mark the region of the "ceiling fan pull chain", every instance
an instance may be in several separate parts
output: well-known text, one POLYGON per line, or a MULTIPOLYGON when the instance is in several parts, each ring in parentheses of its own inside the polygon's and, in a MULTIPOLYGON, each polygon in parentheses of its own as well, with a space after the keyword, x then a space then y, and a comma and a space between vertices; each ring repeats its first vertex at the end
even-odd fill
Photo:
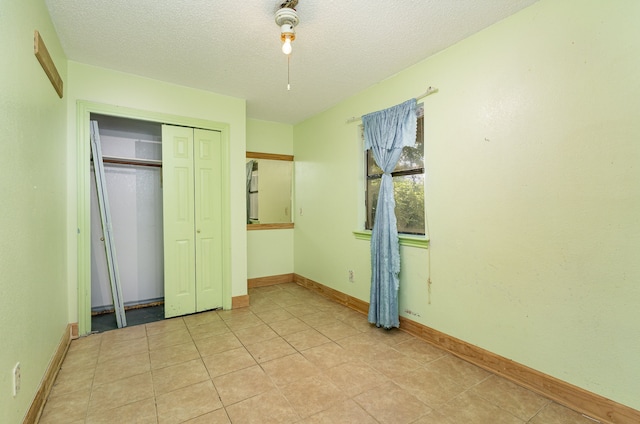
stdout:
POLYGON ((287 90, 290 91, 290 55, 287 55, 287 90))

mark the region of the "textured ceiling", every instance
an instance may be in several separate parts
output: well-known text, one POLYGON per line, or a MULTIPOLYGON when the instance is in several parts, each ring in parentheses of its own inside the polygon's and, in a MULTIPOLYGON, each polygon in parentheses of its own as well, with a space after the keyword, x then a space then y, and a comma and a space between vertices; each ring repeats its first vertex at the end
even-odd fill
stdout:
MULTIPOLYGON (((287 59, 280 49, 279 28, 274 21, 274 14, 282 0, 249 0, 242 2, 208 0, 45 0, 67 57, 71 60, 231 96, 246 99, 248 117, 286 123, 297 123, 479 31, 535 2, 530 0, 300 0, 296 8, 300 19, 291 57, 291 90, 287 92, 287 59)), ((438 83, 425 80, 425 85, 438 83)))

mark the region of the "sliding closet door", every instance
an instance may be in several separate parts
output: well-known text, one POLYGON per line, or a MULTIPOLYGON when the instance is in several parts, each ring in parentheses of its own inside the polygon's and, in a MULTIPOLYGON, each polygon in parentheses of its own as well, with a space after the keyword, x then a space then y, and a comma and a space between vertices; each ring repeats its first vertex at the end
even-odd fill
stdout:
POLYGON ((196 267, 196 312, 218 308, 223 306, 222 291, 222 237, 221 203, 222 196, 221 185, 222 177, 221 136, 219 132, 199 129, 194 129, 195 197, 195 224, 196 232, 195 237, 196 267))
POLYGON ((163 192, 163 211, 165 286, 165 317, 167 318, 195 312, 196 298, 195 274, 194 197, 194 157, 193 128, 179 127, 163 125, 162 130, 163 192))

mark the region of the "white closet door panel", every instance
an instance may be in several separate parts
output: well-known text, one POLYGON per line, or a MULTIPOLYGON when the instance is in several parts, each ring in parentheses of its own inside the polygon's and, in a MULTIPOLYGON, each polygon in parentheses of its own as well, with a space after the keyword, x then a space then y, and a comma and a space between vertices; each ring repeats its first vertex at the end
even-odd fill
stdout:
POLYGON ((163 211, 165 286, 165 318, 183 315, 195 312, 196 293, 194 224, 193 145, 193 129, 163 125, 162 131, 163 177, 163 211))
POLYGON ((221 203, 222 195, 221 186, 222 172, 221 137, 219 132, 199 129, 194 129, 195 145, 195 209, 196 233, 195 237, 196 245, 196 311, 208 310, 223 306, 222 291, 222 212, 221 203))
POLYGON ((175 270, 175 275, 172 284, 173 287, 172 296, 178 299, 178 304, 183 305, 193 305, 194 290, 193 271, 193 241, 190 239, 175 240, 173 246, 174 258, 174 262, 173 266, 175 270))

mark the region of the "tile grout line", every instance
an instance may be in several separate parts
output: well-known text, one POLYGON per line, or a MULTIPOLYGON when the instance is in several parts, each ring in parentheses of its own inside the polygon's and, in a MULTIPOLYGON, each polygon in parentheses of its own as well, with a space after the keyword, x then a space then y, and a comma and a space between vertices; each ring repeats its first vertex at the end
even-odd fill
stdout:
MULTIPOLYGON (((220 403, 221 407, 220 409, 223 409, 226 416, 231 424, 231 419, 225 406, 220 396, 219 390, 217 389, 210 372, 204 361, 204 358, 194 339, 193 340, 193 336, 187 324, 187 329, 191 338, 191 340, 196 348, 198 352, 200 360, 202 363, 206 371, 210 381, 213 387, 216 392, 217 397, 220 403)), ((214 412, 210 411, 200 416, 208 415, 207 414, 214 412)), ((193 417, 188 420, 190 420, 198 417, 193 417)), ((206 325, 205 323, 200 325, 206 325)), ((215 409, 217 410, 213 410, 216 411, 219 409, 215 409)))

